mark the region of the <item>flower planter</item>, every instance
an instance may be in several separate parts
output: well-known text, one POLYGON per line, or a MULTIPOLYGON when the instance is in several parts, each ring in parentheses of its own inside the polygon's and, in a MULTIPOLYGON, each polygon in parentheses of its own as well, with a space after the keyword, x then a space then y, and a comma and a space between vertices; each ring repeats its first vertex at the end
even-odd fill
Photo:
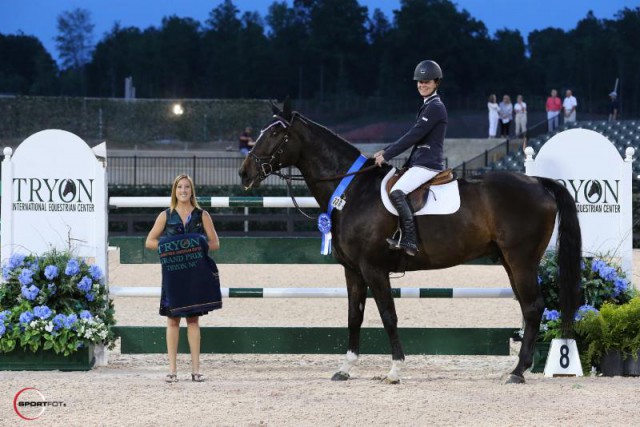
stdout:
POLYGON ((617 350, 610 350, 601 357, 600 364, 600 370, 603 376, 619 376, 623 375, 623 364, 622 354, 617 350))
POLYGON ((631 376, 635 377, 640 376, 640 352, 636 353, 637 358, 635 361, 632 355, 628 354, 626 359, 624 360, 623 367, 623 376, 631 376))
POLYGON ((550 347, 551 342, 540 342, 540 341, 535 344, 533 356, 533 364, 531 368, 531 373, 543 373, 545 368, 547 358, 550 347))
POLYGON ((17 348, 8 353, 0 353, 0 370, 7 370, 15 371, 19 370, 38 371, 50 370, 73 371, 86 371, 91 369, 95 362, 93 346, 82 348, 68 356, 57 354, 51 350, 44 350, 40 349, 34 352, 20 348, 17 348))

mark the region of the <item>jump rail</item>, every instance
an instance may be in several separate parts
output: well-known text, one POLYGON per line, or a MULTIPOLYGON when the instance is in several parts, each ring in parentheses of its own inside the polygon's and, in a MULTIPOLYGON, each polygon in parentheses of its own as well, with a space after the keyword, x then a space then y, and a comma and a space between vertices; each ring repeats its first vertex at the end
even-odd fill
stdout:
MULTIPOLYGON (((252 207, 275 208, 296 208, 290 197, 197 197, 198 203, 203 207, 219 208, 236 207, 252 207)), ((109 197, 109 207, 120 208, 162 208, 170 205, 170 197, 109 197)), ((301 208, 318 208, 319 206, 316 200, 312 197, 295 197, 296 201, 301 208)))
MULTIPOLYGON (((229 298, 347 298, 347 288, 221 288, 222 296, 229 298)), ((514 294, 510 288, 392 288, 392 294, 394 298, 513 298, 514 294)), ((110 286, 110 295, 122 297, 159 297, 161 288, 157 287, 126 287, 110 286)), ((373 297, 368 289, 368 298, 373 297)))

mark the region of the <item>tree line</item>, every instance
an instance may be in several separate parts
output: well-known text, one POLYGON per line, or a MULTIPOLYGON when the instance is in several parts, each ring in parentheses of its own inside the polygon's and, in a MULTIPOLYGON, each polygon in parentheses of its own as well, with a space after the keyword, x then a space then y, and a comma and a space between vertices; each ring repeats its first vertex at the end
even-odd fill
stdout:
POLYGON ((37 38, 26 35, 0 35, 0 94, 101 97, 124 97, 124 79, 132 75, 137 98, 281 98, 287 95, 301 100, 382 99, 383 103, 405 105, 415 100, 415 87, 411 80, 414 67, 422 59, 434 59, 443 67, 445 79, 441 90, 451 108, 484 108, 489 93, 546 97, 551 89, 572 89, 579 100, 581 111, 603 113, 617 77, 624 116, 637 116, 640 109, 640 7, 622 9, 611 19, 598 19, 590 12, 569 31, 551 28, 531 32, 525 40, 518 30, 503 29, 490 36, 485 25, 449 0, 403 0, 390 17, 378 9, 371 12, 356 0, 294 0, 290 5, 283 1, 273 1, 265 17, 255 12, 240 12, 232 0, 226 0, 210 11, 205 22, 174 16, 164 17, 159 26, 143 29, 116 24, 94 45, 90 12, 81 9, 65 12, 58 18, 57 46, 62 65, 58 65, 37 38))

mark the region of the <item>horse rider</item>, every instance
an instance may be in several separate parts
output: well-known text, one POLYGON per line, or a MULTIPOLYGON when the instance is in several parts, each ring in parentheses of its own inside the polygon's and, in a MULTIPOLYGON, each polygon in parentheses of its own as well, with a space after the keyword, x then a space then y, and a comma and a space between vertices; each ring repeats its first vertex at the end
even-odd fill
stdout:
POLYGON ((417 90, 424 100, 418 112, 415 124, 399 139, 374 155, 376 165, 381 166, 384 162, 392 159, 412 146, 412 151, 405 165, 408 169, 392 187, 389 196, 393 205, 398 212, 401 232, 398 238, 388 238, 387 241, 392 249, 399 250, 404 250, 407 255, 414 256, 418 251, 416 230, 412 210, 407 199, 407 195, 434 177, 444 169, 444 158, 443 147, 447 126, 447 111, 437 92, 443 77, 441 67, 433 60, 424 60, 416 66, 413 79, 417 82, 417 90))

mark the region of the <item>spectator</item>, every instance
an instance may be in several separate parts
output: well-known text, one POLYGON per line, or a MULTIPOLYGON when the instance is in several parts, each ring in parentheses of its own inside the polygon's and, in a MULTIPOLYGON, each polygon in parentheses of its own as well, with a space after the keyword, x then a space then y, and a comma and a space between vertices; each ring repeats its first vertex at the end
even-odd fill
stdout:
POLYGON ((562 103, 560 99, 557 95, 557 91, 554 89, 552 89, 550 95, 547 99, 545 107, 547 113, 548 127, 548 131, 551 132, 555 131, 559 125, 559 118, 560 112, 562 108, 562 103))
POLYGON ((562 106, 564 111, 564 123, 571 123, 576 121, 576 112, 577 102, 576 98, 572 95, 572 91, 567 89, 563 102, 562 106))
POLYGON ((252 131, 252 127, 246 127, 244 131, 239 138, 239 149, 240 153, 246 157, 251 149, 255 144, 255 142, 251 135, 252 131))
POLYGON ((499 109, 501 128, 501 136, 509 139, 510 129, 510 125, 513 115, 513 105, 511 102, 510 96, 505 94, 502 101, 499 105, 499 109))
POLYGON ((526 135, 527 119, 527 106, 523 99, 523 95, 518 95, 516 104, 514 105, 515 121, 515 132, 516 138, 523 137, 523 139, 526 135))
POLYGON ((488 131, 489 138, 495 138, 497 133, 497 129, 499 118, 499 107, 496 101, 496 94, 491 94, 488 99, 488 105, 487 103, 489 113, 488 117, 489 121, 489 133, 488 131))
POLYGON ((619 102, 617 99, 617 93, 614 91, 609 94, 609 96, 611 100, 609 108, 609 121, 616 121, 618 116, 619 110, 619 102))

